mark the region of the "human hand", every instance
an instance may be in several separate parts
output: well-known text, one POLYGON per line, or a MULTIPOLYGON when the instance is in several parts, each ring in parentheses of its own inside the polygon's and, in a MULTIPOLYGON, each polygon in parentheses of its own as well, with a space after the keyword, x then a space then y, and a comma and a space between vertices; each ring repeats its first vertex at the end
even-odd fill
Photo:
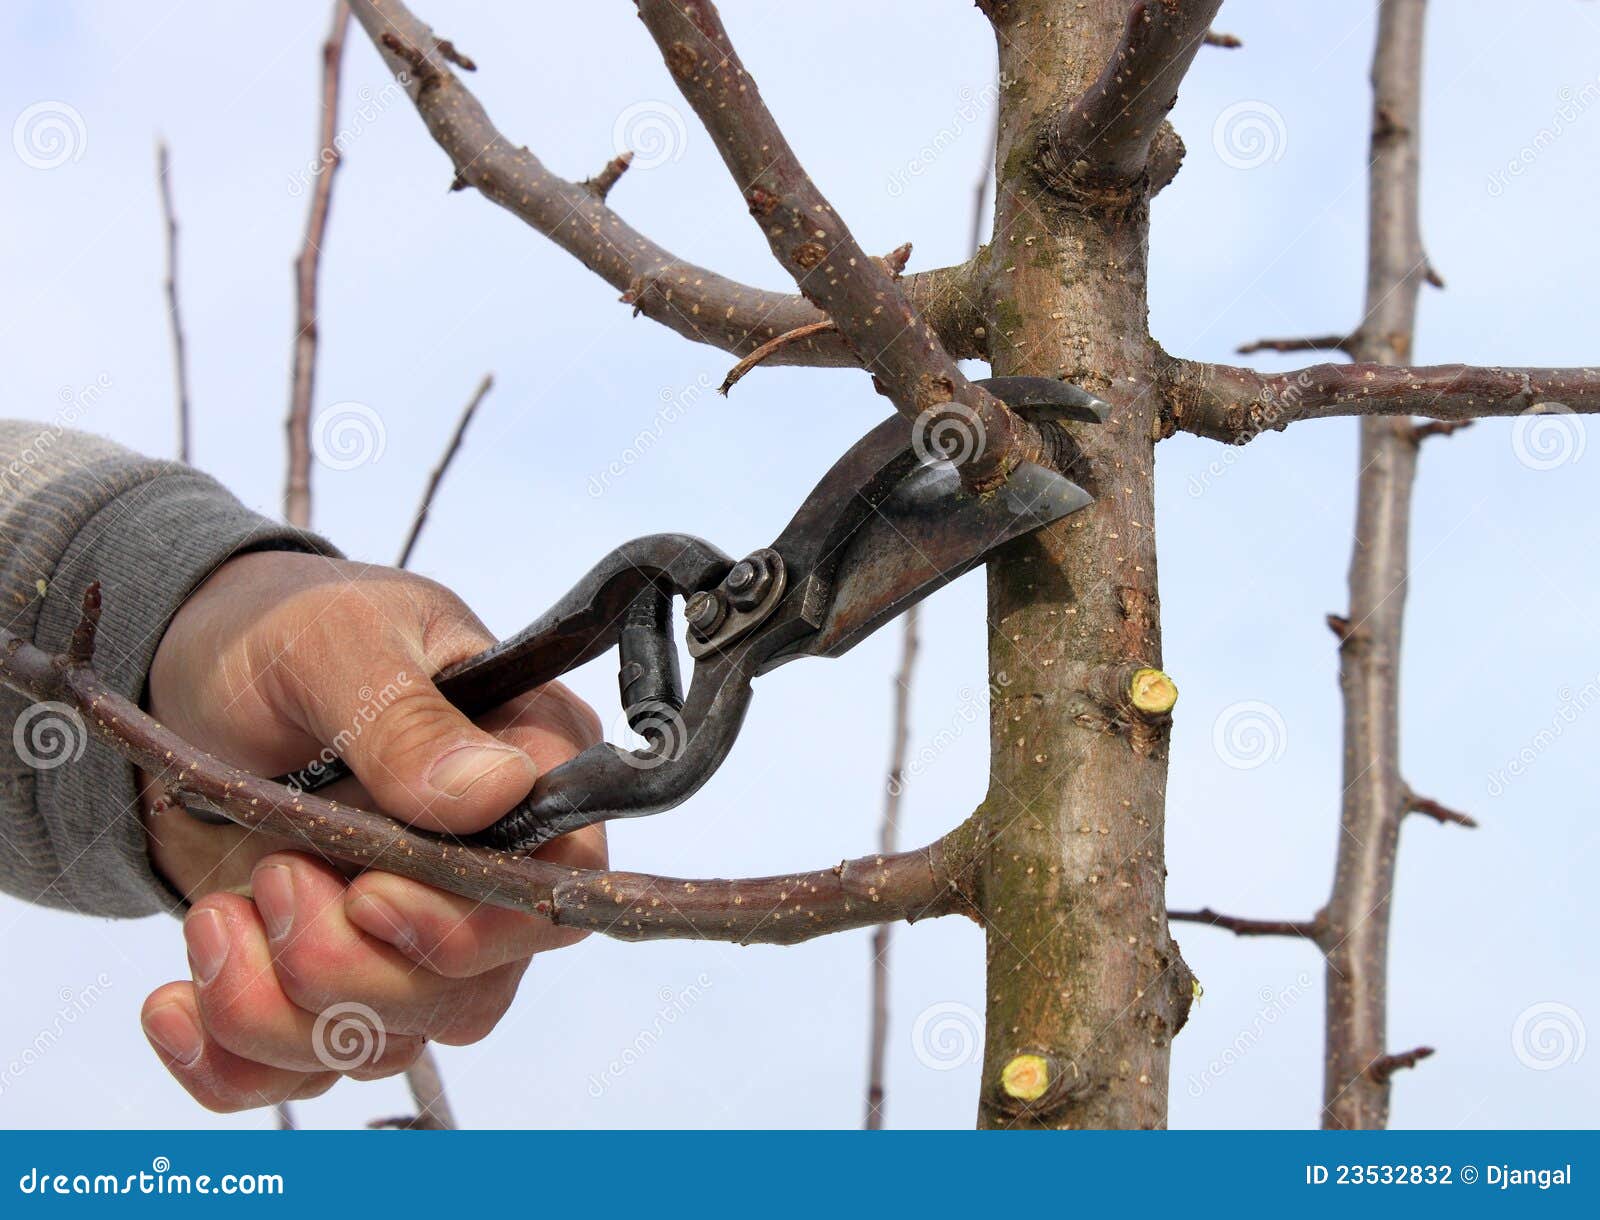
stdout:
MULTIPOLYGON (((405 1070, 429 1038, 455 1045, 481 1040, 505 1013, 532 955, 581 938, 536 916, 488 906, 394 875, 370 870, 351 879, 330 864, 253 831, 200 823, 148 785, 145 818, 151 861, 192 905, 184 926, 193 978, 156 989, 141 1011, 146 1034, 165 1065, 201 1105, 226 1112, 319 1095, 344 1075, 369 1080, 405 1070)), ((333 799, 381 811, 426 829, 468 834, 490 825, 525 796, 538 776, 601 739, 594 711, 558 682, 529 693, 471 723, 428 681, 433 672, 484 649, 494 638, 457 598, 435 583, 405 572, 289 552, 265 552, 238 557, 220 568, 179 610, 158 648, 149 677, 147 705, 155 717, 199 747, 256 774, 277 775, 302 767, 333 743, 354 774, 326 791, 333 799)), ((561 838, 537 853, 581 868, 605 865, 604 831, 598 825, 561 838)))

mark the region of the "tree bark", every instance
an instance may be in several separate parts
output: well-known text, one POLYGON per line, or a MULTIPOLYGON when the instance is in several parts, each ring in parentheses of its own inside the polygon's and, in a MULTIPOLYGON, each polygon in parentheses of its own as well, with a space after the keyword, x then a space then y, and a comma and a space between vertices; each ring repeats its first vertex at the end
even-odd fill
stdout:
POLYGON ((991 704, 991 784, 966 841, 979 858, 978 904, 987 929, 987 1034, 978 1122, 984 1126, 1152 1128, 1166 1123, 1170 1041, 1186 1017, 1193 981, 1168 931, 1164 906, 1164 811, 1168 730, 1162 715, 1149 722, 1116 695, 1127 667, 1161 667, 1153 504, 1153 444, 1158 434, 1159 397, 1149 392, 1160 360, 1147 328, 1146 281, 1148 198, 1133 190, 1130 205, 1095 209, 1051 194, 1036 150, 1061 100, 1081 94, 1101 75, 1123 36, 1129 6, 1122 0, 1091 0, 1064 21, 1054 0, 1011 0, 988 7, 999 41, 1001 79, 995 227, 984 303, 994 373, 1063 376, 1106 398, 1116 407, 1109 423, 1071 428, 1081 456, 1065 465, 1098 499, 1094 506, 1006 548, 988 565, 991 704))

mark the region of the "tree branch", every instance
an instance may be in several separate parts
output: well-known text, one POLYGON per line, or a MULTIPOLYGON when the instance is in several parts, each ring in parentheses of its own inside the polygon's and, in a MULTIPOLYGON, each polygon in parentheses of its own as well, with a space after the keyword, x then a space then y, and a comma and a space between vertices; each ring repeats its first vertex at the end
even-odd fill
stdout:
MULTIPOLYGON (((909 738, 909 709, 911 685, 918 648, 918 608, 914 605, 904 614, 901 661, 894 682, 891 756, 880 835, 880 851, 887 856, 897 849, 899 810, 906 777, 905 767, 909 738)), ((889 1017, 888 1013, 890 926, 884 923, 875 929, 871 947, 872 975, 869 1044, 869 1062, 864 1129, 882 1130, 886 1091, 884 1086, 889 1017)))
MULTIPOLYGON (((587 184, 570 182, 550 172, 528 148, 515 146, 497 130, 481 104, 436 51, 436 36, 398 0, 350 0, 355 15, 407 90, 433 139, 452 160, 458 185, 472 187, 543 234, 620 292, 623 300, 648 317, 688 339, 743 356, 778 335, 827 319, 802 296, 750 287, 678 258, 627 224, 587 184)), ((904 290, 954 354, 962 358, 984 356, 983 330, 969 282, 973 269, 963 266, 907 276, 904 290)), ((854 367, 858 361, 838 335, 822 333, 782 351, 778 364, 854 367)))
POLYGON ((1150 157, 1151 144, 1163 119, 1175 104, 1179 86, 1205 39, 1222 0, 1141 0, 1130 8, 1124 32, 1109 64, 1085 92, 1054 117, 1044 129, 1037 152, 1041 176, 1054 189, 1069 196, 1108 206, 1126 205, 1136 196, 1150 157))
POLYGON ((478 407, 493 385, 493 373, 485 375, 460 415, 455 429, 438 462, 432 471, 407 536, 395 565, 399 568, 406 568, 428 516, 432 502, 444 477, 461 446, 466 432, 478 407))
POLYGON ((1168 920, 1199 923, 1230 931, 1239 936, 1277 936, 1298 937, 1314 941, 1318 938, 1318 926, 1315 921, 1259 920, 1224 915, 1207 907, 1192 911, 1168 911, 1168 920))
POLYGON ((705 126, 780 264, 793 275, 802 293, 832 319, 841 336, 874 378, 874 384, 909 419, 955 416, 977 431, 981 443, 963 446, 954 456, 967 485, 980 488, 1000 481, 1019 460, 1040 460, 1046 455, 1039 433, 981 388, 970 383, 932 329, 919 316, 887 269, 867 254, 803 169, 737 54, 711 0, 635 0, 642 20, 656 41, 677 84, 705 126))
POLYGON ((165 283, 173 351, 178 451, 177 455, 179 462, 188 463, 191 455, 190 406, 185 334, 182 322, 177 284, 178 264, 178 229, 171 191, 169 154, 165 141, 159 141, 157 148, 158 183, 165 229, 166 272, 165 283))
POLYGON ((1600 413, 1600 367, 1542 368, 1453 365, 1410 367, 1374 361, 1368 356, 1356 364, 1323 364, 1273 375, 1233 366, 1174 359, 1163 374, 1170 424, 1179 430, 1236 444, 1302 420, 1343 417, 1420 416, 1451 422, 1516 415, 1557 408, 1579 414, 1600 413))
POLYGON ((947 856, 942 841, 913 851, 859 858, 817 871, 742 880, 685 880, 634 873, 573 869, 536 857, 514 855, 409 828, 381 814, 349 807, 251 775, 193 746, 104 683, 83 656, 92 652, 100 586, 86 590, 83 615, 74 637, 85 647, 53 657, 11 632, 0 630, 0 682, 30 698, 65 702, 81 716, 87 728, 121 756, 146 770, 174 799, 292 842, 331 861, 392 872, 491 905, 529 911, 557 923, 627 941, 691 938, 741 943, 791 944, 848 929, 970 911, 966 856, 947 856))
POLYGON ((317 295, 321 253, 327 229, 333 180, 342 158, 336 142, 337 113, 343 54, 351 14, 345 0, 335 0, 330 31, 322 49, 323 65, 320 100, 317 154, 303 243, 295 264, 296 294, 296 330, 292 356, 290 412, 287 419, 288 467, 284 500, 284 518, 289 524, 304 528, 310 525, 311 503, 310 473, 311 457, 310 428, 318 337, 317 295))

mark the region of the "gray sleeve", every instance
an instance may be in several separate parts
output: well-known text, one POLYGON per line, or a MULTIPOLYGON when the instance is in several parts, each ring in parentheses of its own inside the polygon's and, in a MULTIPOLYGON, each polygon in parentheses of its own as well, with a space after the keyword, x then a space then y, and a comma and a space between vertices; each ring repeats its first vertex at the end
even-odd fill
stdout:
MULTIPOLYGON (((211 477, 183 465, 140 457, 106 440, 47 424, 0 420, 0 604, 8 630, 51 652, 63 651, 75 623, 82 594, 92 579, 102 583, 104 610, 98 634, 96 668, 108 683, 130 699, 142 700, 149 666, 168 622, 186 597, 219 565, 241 552, 272 549, 337 554, 324 540, 250 512, 211 477)), ((25 900, 101 916, 135 917, 172 909, 177 901, 148 861, 133 767, 83 731, 66 709, 38 704, 0 687, 0 726, 11 747, 0 749, 0 888, 25 900)))

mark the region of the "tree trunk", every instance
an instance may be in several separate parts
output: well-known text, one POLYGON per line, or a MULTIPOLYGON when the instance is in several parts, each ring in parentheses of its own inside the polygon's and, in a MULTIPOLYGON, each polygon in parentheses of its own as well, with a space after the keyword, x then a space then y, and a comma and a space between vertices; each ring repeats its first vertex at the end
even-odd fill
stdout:
POLYGON ((1080 93, 1109 63, 1128 14, 1125 0, 1093 0, 1066 13, 1055 0, 1017 0, 988 6, 999 34, 1001 80, 996 216, 984 305, 989 353, 995 374, 1059 375, 1083 385, 1115 405, 1110 423, 1073 427, 1076 443, 1061 446, 1061 466, 1098 497, 1095 506, 1008 547, 988 565, 991 702, 991 786, 974 822, 973 849, 981 853, 975 898, 987 930, 987 1036, 979 1119, 982 1126, 1153 1128, 1166 1123, 1170 1041, 1186 1017, 1194 983, 1167 928, 1164 895, 1164 817, 1168 732, 1164 716, 1143 718, 1127 702, 1129 679, 1141 667, 1161 668, 1153 499, 1154 443, 1161 430, 1154 384, 1159 352, 1148 336, 1146 290, 1148 203, 1142 188, 1118 205, 1080 205, 1051 195, 1036 172, 1034 141, 1053 104, 1080 93))

